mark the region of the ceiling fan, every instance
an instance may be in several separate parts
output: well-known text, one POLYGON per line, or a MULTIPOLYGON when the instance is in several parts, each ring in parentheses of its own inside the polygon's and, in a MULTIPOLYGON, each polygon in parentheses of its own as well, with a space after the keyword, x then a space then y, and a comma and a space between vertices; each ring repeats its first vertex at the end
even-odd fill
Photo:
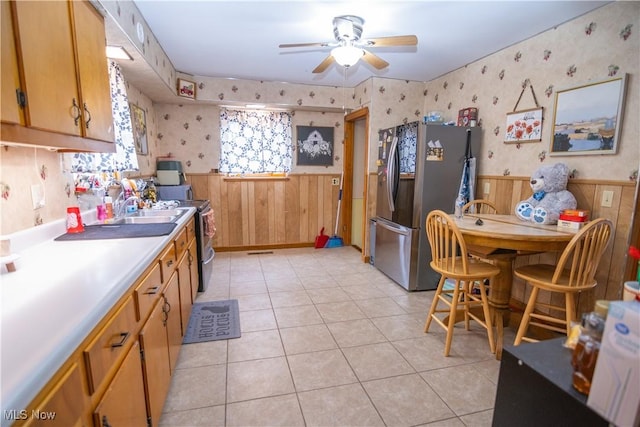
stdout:
POLYGON ((361 39, 364 22, 363 18, 352 15, 344 15, 333 18, 333 29, 335 41, 329 42, 296 43, 292 44, 280 44, 279 48, 320 47, 333 47, 330 55, 326 58, 314 69, 312 73, 321 73, 335 62, 345 67, 350 67, 362 59, 377 69, 383 69, 390 64, 365 48, 397 46, 417 46, 417 37, 413 35, 392 36, 367 39, 361 39))

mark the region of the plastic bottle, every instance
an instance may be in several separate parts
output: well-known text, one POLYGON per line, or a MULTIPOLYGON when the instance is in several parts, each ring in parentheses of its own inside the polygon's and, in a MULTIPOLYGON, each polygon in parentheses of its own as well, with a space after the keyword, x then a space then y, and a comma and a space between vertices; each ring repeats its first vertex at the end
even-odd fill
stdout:
POLYGON ((108 219, 112 219, 113 217, 113 206, 112 197, 108 196, 107 195, 104 199, 106 211, 106 218, 108 219))
POLYGON ((580 392, 587 395, 589 394, 594 371, 596 364, 608 310, 608 301, 600 300, 596 302, 593 312, 584 314, 582 318, 582 329, 575 348, 572 355, 572 364, 574 371, 572 381, 574 388, 580 392))
POLYGON ((459 219, 463 217, 463 214, 462 209, 464 205, 464 199, 459 195, 456 199, 455 203, 454 216, 459 219))

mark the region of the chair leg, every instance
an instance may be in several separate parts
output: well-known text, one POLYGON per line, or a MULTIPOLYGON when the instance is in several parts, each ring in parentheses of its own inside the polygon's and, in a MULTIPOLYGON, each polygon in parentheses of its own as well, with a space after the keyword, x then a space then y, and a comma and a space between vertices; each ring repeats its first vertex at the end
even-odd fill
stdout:
POLYGON ((493 327, 492 320, 489 308, 488 300, 485 287, 481 280, 479 287, 480 288, 483 311, 489 343, 490 349, 492 353, 496 352, 494 337, 493 332, 493 327))
POLYGON ((445 346, 444 356, 448 358, 449 354, 452 340, 454 326, 456 322, 457 307, 460 295, 460 281, 456 279, 456 282, 450 308, 445 346))
POLYGON ((471 288, 473 285, 473 281, 465 281, 463 285, 463 292, 462 296, 464 305, 465 330, 470 331, 470 315, 469 317, 470 299, 471 288))
POLYGON ((517 346, 521 343, 522 339, 527 331, 530 319, 530 316, 534 309, 539 289, 535 286, 532 286, 531 294, 524 313, 514 341, 514 345, 517 346))
POLYGON ((566 328, 566 333, 569 337, 571 333, 571 323, 575 318, 575 301, 573 293, 565 293, 565 306, 566 310, 565 314, 566 328))
POLYGON ((428 333, 433 314, 434 314, 438 304, 439 298, 443 288, 445 280, 445 276, 441 276, 440 280, 435 293, 433 299, 427 318, 425 322, 424 333, 428 333))

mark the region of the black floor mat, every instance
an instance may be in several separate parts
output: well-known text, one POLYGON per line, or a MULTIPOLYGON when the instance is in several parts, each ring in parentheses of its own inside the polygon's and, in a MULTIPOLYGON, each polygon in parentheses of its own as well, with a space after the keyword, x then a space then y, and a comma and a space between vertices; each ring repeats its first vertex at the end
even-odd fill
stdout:
POLYGON ((103 224, 84 226, 84 232, 78 233, 66 233, 53 240, 60 241, 95 240, 128 238, 161 236, 170 234, 178 224, 174 223, 156 223, 154 224, 103 224))

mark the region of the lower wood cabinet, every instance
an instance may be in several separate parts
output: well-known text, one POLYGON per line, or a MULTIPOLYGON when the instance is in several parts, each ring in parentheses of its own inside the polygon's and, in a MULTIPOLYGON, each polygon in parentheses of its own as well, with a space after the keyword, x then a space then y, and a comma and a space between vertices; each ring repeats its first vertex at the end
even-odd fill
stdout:
POLYGON ((167 320, 164 299, 161 297, 140 333, 139 338, 142 349, 143 359, 142 363, 143 367, 145 387, 147 399, 147 407, 149 412, 150 422, 150 426, 154 426, 158 425, 161 415, 166 395, 170 385, 171 375, 166 327, 167 320))
POLYGON ((24 425, 31 426, 45 426, 58 427, 81 426, 84 408, 87 403, 86 394, 81 392, 84 389, 82 381, 82 369, 75 362, 57 383, 34 412, 28 413, 28 420, 24 425))
POLYGON ((191 300, 192 304, 195 303, 197 296, 199 284, 198 262, 197 249, 198 244, 197 239, 193 239, 189 245, 188 250, 188 257, 190 274, 191 296, 191 300))
POLYGON ((192 293, 191 276, 189 252, 185 251, 178 263, 177 269, 179 284, 180 307, 182 332, 183 337, 186 332, 190 316, 192 304, 192 293))
POLYGON ((114 314, 109 322, 84 351, 84 357, 87 369, 90 393, 93 394, 99 387, 110 371, 122 356, 129 345, 131 340, 134 339, 137 325, 136 316, 133 298, 129 296, 118 311, 114 314))
POLYGON ((176 365, 198 285, 196 238, 185 228, 161 252, 159 256, 148 266, 117 304, 84 341, 29 406, 26 412, 41 411, 43 418, 16 418, 16 425, 77 427, 84 426, 106 427, 135 426, 158 426, 164 404, 176 365), (56 413, 54 418, 47 417, 47 413, 56 413))
POLYGON ((178 275, 175 271, 167 285, 163 294, 164 298, 166 313, 166 329, 169 354, 170 369, 172 373, 175 368, 182 343, 182 336, 181 321, 179 287, 178 275))
POLYGON ((123 362, 111 383, 93 413, 94 425, 102 427, 137 426, 147 426, 147 413, 145 401, 145 392, 142 374, 142 368, 139 343, 137 339, 123 362))

